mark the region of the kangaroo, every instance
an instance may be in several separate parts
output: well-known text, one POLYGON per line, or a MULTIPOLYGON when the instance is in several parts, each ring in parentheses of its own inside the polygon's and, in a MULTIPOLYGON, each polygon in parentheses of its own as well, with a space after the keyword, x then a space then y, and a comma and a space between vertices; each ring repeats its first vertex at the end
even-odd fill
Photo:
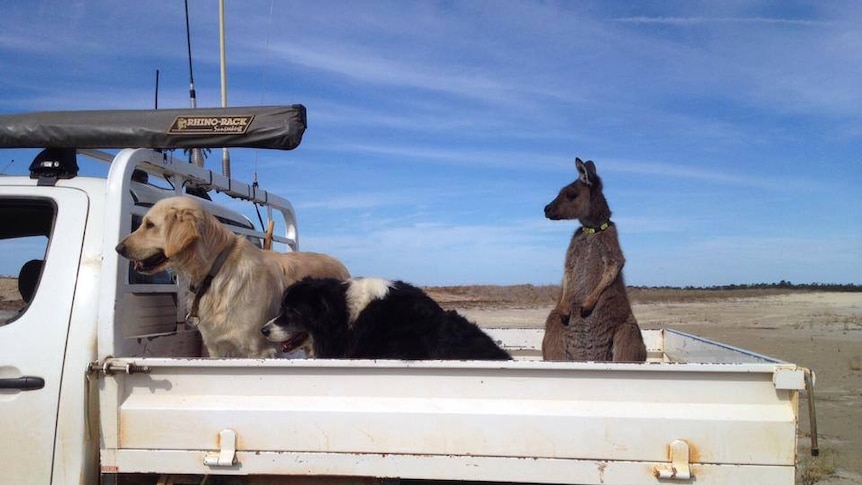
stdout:
POLYGON ((617 227, 610 220, 611 212, 602 191, 602 184, 593 161, 584 162, 577 157, 575 163, 580 177, 561 189, 557 197, 544 208, 545 217, 552 220, 579 220, 582 226, 574 232, 566 254, 560 300, 547 317, 542 347, 543 359, 555 361, 595 361, 642 362, 646 360, 646 350, 640 330, 631 308, 621 270, 625 261, 618 239, 617 227))

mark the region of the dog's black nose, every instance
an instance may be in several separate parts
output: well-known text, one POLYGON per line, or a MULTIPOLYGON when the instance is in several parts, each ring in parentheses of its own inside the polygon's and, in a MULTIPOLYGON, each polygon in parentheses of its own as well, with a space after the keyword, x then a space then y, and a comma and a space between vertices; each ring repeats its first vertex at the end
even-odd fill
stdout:
POLYGON ((124 243, 122 242, 115 247, 116 252, 122 255, 125 255, 125 252, 126 248, 124 243))
POLYGON ((262 327, 261 331, 264 336, 268 336, 270 333, 270 326, 267 324, 262 327))

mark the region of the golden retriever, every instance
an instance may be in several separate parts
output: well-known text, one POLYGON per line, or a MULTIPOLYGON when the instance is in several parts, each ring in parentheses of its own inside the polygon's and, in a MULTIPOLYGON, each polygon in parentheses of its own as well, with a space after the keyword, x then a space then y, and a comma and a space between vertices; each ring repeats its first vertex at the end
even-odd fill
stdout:
POLYGON ((160 200, 149 209, 138 228, 119 243, 115 251, 133 262, 135 271, 150 275, 171 268, 187 279, 193 289, 188 295, 190 309, 198 318, 198 327, 209 355, 215 357, 268 358, 277 356, 277 348, 261 334, 261 327, 279 313, 283 291, 291 284, 307 276, 335 278, 341 280, 349 278, 349 271, 337 260, 324 254, 305 252, 279 253, 260 249, 243 237, 232 232, 224 226, 193 197, 177 196, 160 200))

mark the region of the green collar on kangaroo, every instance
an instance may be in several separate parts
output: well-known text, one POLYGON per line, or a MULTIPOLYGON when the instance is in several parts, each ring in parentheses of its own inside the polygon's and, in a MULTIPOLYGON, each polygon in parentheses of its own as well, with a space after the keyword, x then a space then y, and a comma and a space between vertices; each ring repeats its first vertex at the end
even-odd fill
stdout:
POLYGON ((606 222, 597 227, 592 227, 584 225, 582 227, 584 232, 588 234, 593 234, 607 230, 613 224, 610 220, 606 222))

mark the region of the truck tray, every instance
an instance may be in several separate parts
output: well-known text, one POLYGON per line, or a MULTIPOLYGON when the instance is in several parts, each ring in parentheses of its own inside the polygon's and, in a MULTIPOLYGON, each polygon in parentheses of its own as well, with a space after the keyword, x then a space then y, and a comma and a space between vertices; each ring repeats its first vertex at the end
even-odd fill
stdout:
POLYGON ((668 329, 643 331, 650 355, 648 363, 558 363, 535 360, 542 336, 541 329, 486 329, 518 358, 510 362, 448 361, 291 360, 120 358, 101 363, 102 456, 102 473, 133 473, 331 476, 553 483, 651 484, 677 480, 699 483, 793 483, 797 448, 798 392, 805 389, 808 369, 668 329))

